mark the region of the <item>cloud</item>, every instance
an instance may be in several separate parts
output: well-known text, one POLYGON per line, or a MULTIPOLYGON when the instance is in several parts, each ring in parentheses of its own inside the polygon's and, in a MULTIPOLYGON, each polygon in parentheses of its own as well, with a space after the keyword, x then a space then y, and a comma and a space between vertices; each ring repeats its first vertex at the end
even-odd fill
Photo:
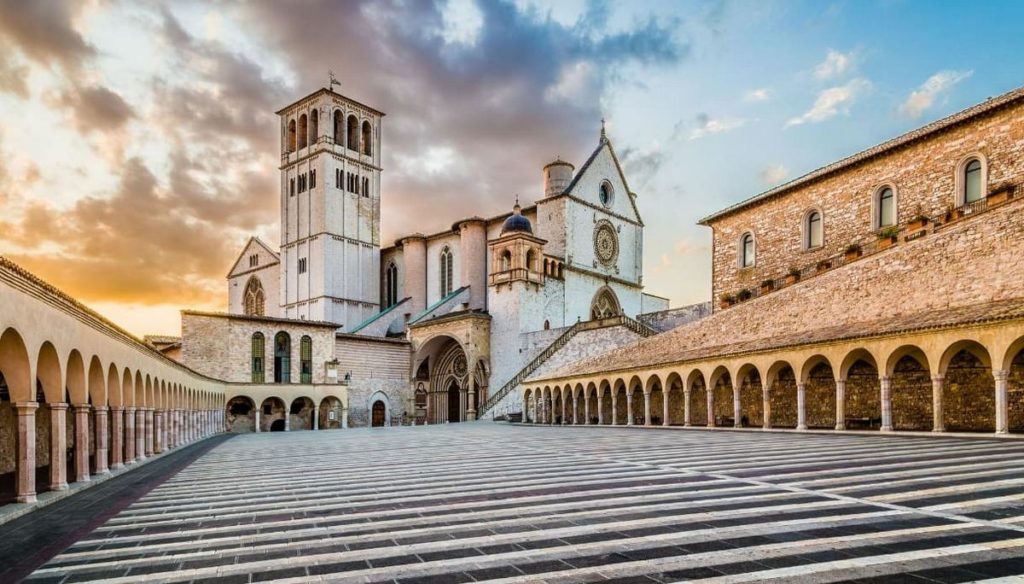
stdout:
POLYGON ((762 182, 768 185, 775 185, 780 183, 788 177, 790 172, 788 168, 780 164, 774 164, 766 167, 759 172, 759 177, 762 182))
POLYGON ((443 24, 442 37, 446 43, 451 44, 456 43, 471 46, 475 45, 479 37, 480 31, 483 25, 483 18, 479 8, 474 0, 448 0, 442 9, 442 18, 443 24))
POLYGON ((24 2, 20 0, 0 0, 0 14, 4 15, 0 20, 0 36, 31 60, 46 65, 59 65, 68 73, 78 72, 84 60, 95 55, 96 51, 74 27, 73 21, 84 4, 62 0, 50 0, 38 2, 24 2))
POLYGON ((702 245, 686 239, 684 239, 679 241, 675 244, 674 249, 677 255, 685 257, 702 256, 707 253, 709 249, 707 245, 702 245))
POLYGON ((744 101, 749 102, 760 102, 768 100, 771 93, 769 89, 765 88, 757 88, 747 92, 744 97, 744 101))
POLYGON ((29 91, 27 83, 27 79, 29 72, 29 68, 25 65, 14 62, 13 55, 0 50, 0 91, 13 94, 24 99, 29 98, 29 91))
POLYGON ((808 123, 818 123, 829 119, 841 113, 847 114, 851 105, 862 95, 868 92, 872 86, 869 80, 862 78, 855 78, 843 85, 830 88, 821 91, 811 109, 799 116, 792 118, 785 123, 786 127, 808 123))
POLYGON ((694 126, 688 134, 688 140, 695 140, 708 135, 723 133, 742 127, 748 122, 744 119, 727 117, 721 118, 711 118, 707 113, 701 113, 696 116, 694 126))
POLYGON ((75 125, 83 132, 97 131, 104 132, 118 130, 136 114, 133 108, 127 104, 121 96, 105 87, 99 86, 91 86, 70 89, 62 93, 58 101, 58 105, 68 109, 72 112, 75 125))
POLYGON ((666 153, 664 149, 658 142, 643 150, 635 148, 625 148, 619 152, 619 157, 622 161, 625 173, 629 179, 632 189, 643 188, 650 184, 660 171, 666 159, 666 153))
POLYGON ((851 69, 855 61, 855 56, 853 52, 843 54, 830 48, 825 59, 825 60, 816 66, 814 70, 814 76, 819 80, 825 81, 840 78, 851 69))
POLYGON ((918 118, 940 98, 944 98, 953 87, 972 76, 973 71, 943 70, 933 75, 909 95, 907 99, 899 106, 899 112, 903 115, 910 118, 918 118))

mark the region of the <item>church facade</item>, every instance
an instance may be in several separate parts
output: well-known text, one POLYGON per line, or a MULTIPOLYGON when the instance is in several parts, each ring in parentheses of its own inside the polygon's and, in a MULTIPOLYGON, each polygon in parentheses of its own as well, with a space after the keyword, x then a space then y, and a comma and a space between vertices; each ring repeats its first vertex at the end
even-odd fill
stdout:
MULTIPOLYGON (((603 126, 596 147, 578 170, 571 163, 557 159, 542 169, 543 188, 534 201, 488 217, 455 217, 451 228, 436 233, 409 233, 388 244, 381 243, 382 112, 324 88, 278 111, 280 122, 280 249, 253 237, 228 273, 228 313, 183 313, 182 355, 186 366, 239 383, 258 380, 348 383, 353 423, 374 423, 376 401, 384 402, 383 422, 443 423, 476 419, 485 405, 494 412, 518 408, 513 403, 496 409, 495 394, 577 323, 606 320, 610 327, 644 313, 667 310, 669 300, 643 293, 643 219, 603 126), (301 335, 302 342, 286 331, 294 325, 311 325, 321 331, 337 326, 331 359, 296 357, 293 350, 307 340, 315 346, 307 356, 323 353, 317 335, 301 335), (255 327, 211 325, 217 319, 263 323, 280 320, 281 336, 271 330, 262 332, 263 343, 228 338, 255 327), (230 366, 206 361, 212 346, 231 346, 230 366), (366 362, 389 362, 387 380, 366 362), (395 367, 396 344, 405 342, 408 355, 395 367), (369 370, 371 377, 362 379, 356 370, 369 370)), ((505 391, 514 402, 520 395, 505 391)))

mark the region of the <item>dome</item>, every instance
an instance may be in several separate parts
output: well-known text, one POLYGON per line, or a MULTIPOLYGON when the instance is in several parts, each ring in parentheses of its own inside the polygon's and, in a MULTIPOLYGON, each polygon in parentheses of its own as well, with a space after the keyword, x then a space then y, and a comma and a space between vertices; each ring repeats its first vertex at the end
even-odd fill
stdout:
POLYGON ((531 221, 521 214, 521 208, 517 203, 513 209, 513 214, 507 218, 503 225, 501 233, 502 235, 519 232, 524 233, 533 234, 531 221))

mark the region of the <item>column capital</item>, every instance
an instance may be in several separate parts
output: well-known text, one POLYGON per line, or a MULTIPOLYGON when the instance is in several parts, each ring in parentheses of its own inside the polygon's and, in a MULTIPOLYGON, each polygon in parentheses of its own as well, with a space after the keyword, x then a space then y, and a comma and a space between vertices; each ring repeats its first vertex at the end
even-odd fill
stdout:
POLYGON ((91 408, 92 407, 88 404, 73 404, 73 408, 75 412, 79 412, 83 411, 88 412, 91 408))
POLYGON ((27 415, 28 413, 38 409, 39 405, 37 402, 31 401, 26 402, 16 402, 14 405, 19 414, 27 415))
POLYGON ((935 383, 940 383, 944 381, 944 376, 942 375, 935 375, 931 377, 932 382, 935 383))
POLYGON ((892 378, 886 375, 881 375, 880 374, 879 379, 881 383, 890 383, 892 378))
POLYGON ((66 411, 69 407, 68 403, 59 402, 57 403, 53 403, 47 404, 51 411, 66 411))
POLYGON ((110 410, 115 413, 124 411, 124 407, 119 405, 112 405, 111 407, 110 405, 110 410))
POLYGON ((100 414, 100 413, 105 414, 110 410, 110 406, 101 405, 103 406, 93 406, 95 413, 100 414))
POLYGON ((1006 381, 1008 377, 1009 373, 1007 370, 1001 369, 993 369, 993 375, 996 381, 1006 381))

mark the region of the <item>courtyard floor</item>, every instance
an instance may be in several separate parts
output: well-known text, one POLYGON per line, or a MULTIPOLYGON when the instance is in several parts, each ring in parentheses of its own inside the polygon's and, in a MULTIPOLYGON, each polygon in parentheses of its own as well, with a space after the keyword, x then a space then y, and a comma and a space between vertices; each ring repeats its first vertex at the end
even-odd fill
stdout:
POLYGON ((1024 574, 1024 441, 949 438, 572 427, 535 427, 479 423, 423 427, 239 435, 194 455, 194 460, 127 506, 78 538, 29 577, 28 582, 248 582, 253 581, 324 582, 668 582, 703 579, 716 582, 925 582, 1020 581, 1012 575, 1024 574))

